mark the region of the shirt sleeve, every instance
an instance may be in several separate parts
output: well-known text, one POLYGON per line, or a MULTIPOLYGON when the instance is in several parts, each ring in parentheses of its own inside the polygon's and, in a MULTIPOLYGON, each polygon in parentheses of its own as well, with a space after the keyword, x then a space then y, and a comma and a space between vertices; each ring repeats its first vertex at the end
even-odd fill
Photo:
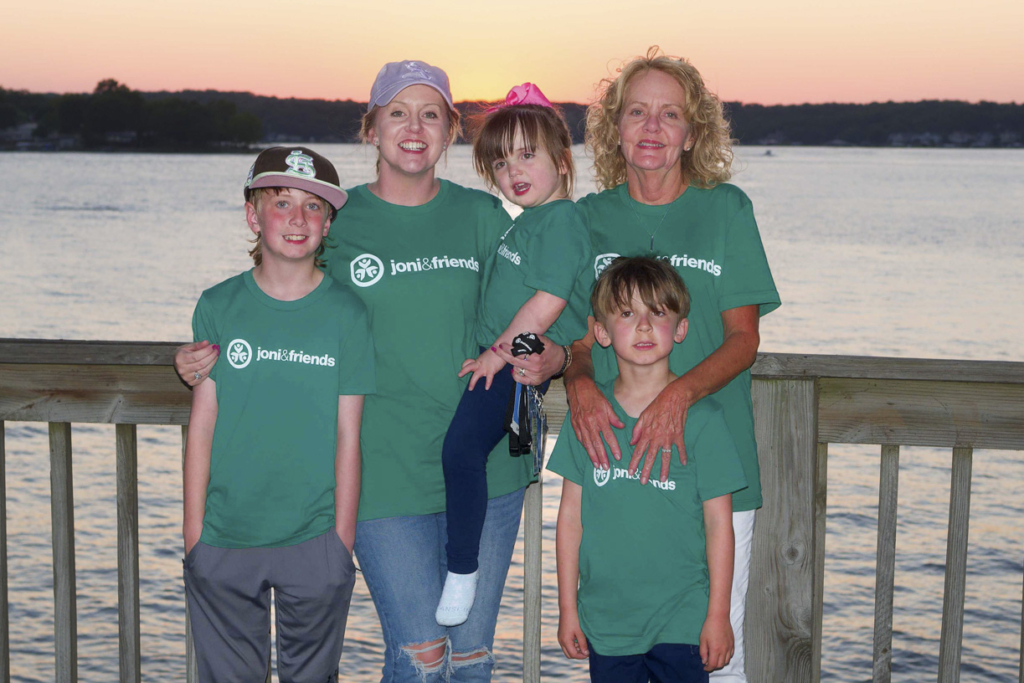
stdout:
POLYGON ((548 293, 568 301, 572 295, 582 271, 587 268, 591 253, 590 238, 573 204, 552 210, 537 229, 536 233, 531 235, 526 246, 528 270, 523 282, 527 287, 548 293))
POLYGON ((375 376, 375 355, 372 335, 369 327, 368 316, 365 306, 356 296, 350 294, 345 297, 340 333, 339 358, 339 395, 363 395, 376 393, 375 376))
POLYGON ((746 488, 748 484, 746 480, 735 443, 726 424, 724 413, 719 405, 711 402, 701 406, 706 399, 693 406, 688 416, 686 427, 687 455, 696 462, 698 496, 705 501, 746 488), (691 430, 696 430, 692 442, 690 436, 691 430))
POLYGON ((723 311, 747 305, 759 305, 759 314, 763 316, 779 307, 781 301, 772 276, 749 198, 737 189, 739 203, 727 224, 725 238, 725 254, 722 290, 719 299, 719 310, 723 311))
POLYGON ((572 482, 582 485, 584 478, 584 460, 587 466, 591 464, 588 456, 574 431, 570 420, 567 414, 560 431, 556 444, 545 468, 572 482))
MULTIPOLYGON (((222 345, 222 354, 226 353, 230 350, 223 347, 224 340, 221 340, 215 322, 215 315, 208 298, 203 294, 196 305, 192 319, 193 342, 208 340, 211 345, 216 344, 222 345)), ((217 382, 219 363, 215 363, 210 371, 209 376, 217 382)))

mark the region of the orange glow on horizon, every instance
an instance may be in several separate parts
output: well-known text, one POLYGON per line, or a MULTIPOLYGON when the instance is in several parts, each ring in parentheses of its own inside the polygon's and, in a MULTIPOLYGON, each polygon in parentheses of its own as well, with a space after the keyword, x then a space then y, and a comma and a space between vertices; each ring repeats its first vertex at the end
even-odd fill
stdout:
POLYGON ((728 6, 673 6, 647 0, 637 2, 521 0, 514 14, 462 0, 442 7, 400 0, 373 6, 339 6, 326 0, 308 0, 299 17, 266 0, 253 2, 181 0, 170 14, 164 8, 120 0, 96 0, 87 5, 60 0, 40 0, 5 16, 5 40, 0 46, 0 87, 42 92, 88 92, 103 78, 114 78, 137 90, 217 89, 287 97, 365 100, 377 70, 384 62, 415 57, 447 69, 456 100, 498 100, 514 85, 527 81, 537 83, 552 101, 591 102, 598 82, 623 62, 654 44, 691 60, 722 99, 761 104, 939 99, 1024 101, 1024 60, 1020 59, 1019 37, 1024 30, 1024 4, 1016 0, 976 0, 968 12, 951 0, 894 5, 884 0, 835 7, 806 0, 780 0, 771 4, 739 0, 728 6), (520 22, 519 17, 543 16, 543 21, 520 22))

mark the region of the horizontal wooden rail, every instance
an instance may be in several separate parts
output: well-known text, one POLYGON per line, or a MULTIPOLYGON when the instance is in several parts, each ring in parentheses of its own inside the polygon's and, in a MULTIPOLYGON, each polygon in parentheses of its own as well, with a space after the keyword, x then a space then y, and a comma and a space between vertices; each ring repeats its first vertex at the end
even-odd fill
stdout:
MULTIPOLYGON (((1024 363, 760 353, 752 369, 756 435, 761 463, 764 506, 757 512, 747 611, 748 674, 752 683, 817 683, 820 675, 829 443, 881 445, 872 681, 886 683, 891 679, 893 604, 900 446, 946 447, 953 452, 939 681, 954 683, 959 675, 964 605, 972 459, 975 449, 1024 449, 1024 363)), ((77 681, 77 650, 70 423, 116 423, 120 668, 122 681, 141 681, 139 638, 137 472, 136 424, 181 425, 185 441, 191 392, 175 375, 172 364, 177 342, 94 342, 0 339, 0 683, 9 682, 6 538, 3 421, 50 422, 55 611, 56 681, 77 681)), ((539 484, 527 491, 525 536, 524 680, 540 680, 540 551, 542 503, 539 484)), ((566 413, 564 386, 554 382, 545 401, 552 435, 557 434, 566 413)), ((187 680, 195 681, 195 663, 190 641, 186 647, 187 680)), ((1024 683, 1024 660, 1022 656, 1019 682, 1024 683)), ((1024 651, 1024 609, 1020 645, 1024 651)))
MULTIPOLYGON (((985 382, 1004 384, 1024 384, 1024 363, 1003 361, 974 361, 950 359, 927 359, 775 353, 760 353, 751 371, 755 378, 799 379, 826 378, 985 382)), ((0 338, 0 363, 23 364, 126 365, 172 365, 175 349, 185 342, 86 341, 68 340, 43 340, 0 338)))

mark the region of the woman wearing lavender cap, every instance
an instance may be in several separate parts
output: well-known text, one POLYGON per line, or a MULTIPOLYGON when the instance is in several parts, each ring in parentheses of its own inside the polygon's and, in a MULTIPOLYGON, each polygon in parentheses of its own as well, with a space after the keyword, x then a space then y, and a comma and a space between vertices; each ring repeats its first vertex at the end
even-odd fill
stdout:
MULTIPOLYGON (((480 571, 476 604, 469 619, 458 627, 439 626, 434 616, 446 572, 445 546, 447 525, 441 456, 443 440, 466 383, 457 376, 463 360, 478 353, 473 333, 483 265, 511 221, 496 197, 437 178, 434 168, 459 133, 459 114, 454 108, 446 73, 419 60, 387 63, 376 76, 360 136, 377 150, 377 178, 371 183, 349 189, 349 200, 332 230, 333 245, 326 253, 328 275, 348 284, 367 306, 374 338, 378 393, 365 403, 362 428, 362 487, 354 553, 376 606, 385 642, 384 683, 435 681, 490 681, 493 664, 492 648, 499 604, 517 535, 525 487, 532 479, 531 458, 510 458, 504 442, 497 447, 501 455, 490 459, 487 472, 489 498, 480 549, 480 571)), ((196 373, 204 378, 216 353, 193 344, 179 351, 175 368, 193 385, 196 373)), ((564 359, 561 348, 552 343, 545 365, 553 375, 564 359)))

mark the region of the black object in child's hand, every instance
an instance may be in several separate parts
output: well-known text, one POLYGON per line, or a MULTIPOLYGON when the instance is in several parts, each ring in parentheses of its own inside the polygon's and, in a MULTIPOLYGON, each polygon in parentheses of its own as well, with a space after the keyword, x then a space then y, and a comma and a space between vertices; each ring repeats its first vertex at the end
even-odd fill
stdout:
MULTIPOLYGON (((532 439, 529 412, 530 387, 515 383, 506 411, 504 429, 509 435, 509 445, 510 455, 517 457, 531 452, 532 439)), ((512 342, 510 353, 515 357, 519 357, 543 352, 544 344, 536 334, 527 332, 516 336, 512 342)))
POLYGON ((527 332, 519 335, 513 339, 510 353, 515 357, 527 355, 534 353, 542 353, 545 347, 543 343, 536 334, 527 332))

